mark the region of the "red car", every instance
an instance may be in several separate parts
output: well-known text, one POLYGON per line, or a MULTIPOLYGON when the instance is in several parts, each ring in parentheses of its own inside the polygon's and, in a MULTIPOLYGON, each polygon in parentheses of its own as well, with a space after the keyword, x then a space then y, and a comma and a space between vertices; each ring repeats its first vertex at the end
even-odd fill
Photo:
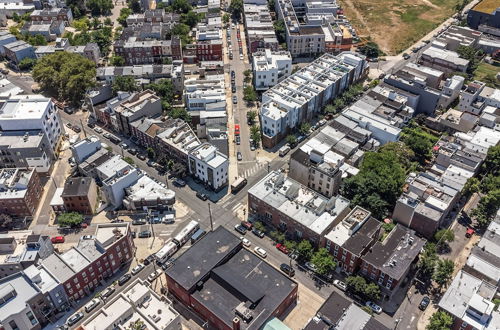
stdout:
POLYGON ((285 245, 284 245, 280 243, 278 243, 277 245, 276 243, 276 248, 280 251, 286 254, 290 253, 289 252, 285 245))
POLYGON ((65 242, 65 238, 62 236, 55 236, 57 237, 53 237, 52 236, 51 241, 53 244, 58 243, 63 243, 65 242))
POLYGON ((243 226, 248 230, 252 230, 253 225, 252 224, 252 223, 246 221, 242 221, 241 224, 243 226))

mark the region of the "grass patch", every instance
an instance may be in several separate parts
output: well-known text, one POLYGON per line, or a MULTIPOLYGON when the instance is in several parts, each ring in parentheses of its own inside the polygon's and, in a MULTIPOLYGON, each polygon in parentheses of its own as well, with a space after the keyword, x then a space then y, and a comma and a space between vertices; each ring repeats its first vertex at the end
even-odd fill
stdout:
POLYGON ((482 62, 478 66, 474 74, 474 79, 481 81, 485 83, 490 87, 496 88, 500 88, 500 82, 496 79, 496 75, 500 70, 500 63, 496 62, 495 61, 495 65, 482 62))

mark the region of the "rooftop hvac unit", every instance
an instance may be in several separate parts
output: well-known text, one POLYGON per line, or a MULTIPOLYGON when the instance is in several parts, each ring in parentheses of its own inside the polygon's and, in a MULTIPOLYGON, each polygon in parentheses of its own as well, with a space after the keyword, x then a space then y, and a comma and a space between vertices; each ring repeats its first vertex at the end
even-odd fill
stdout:
POLYGON ((236 315, 240 316, 247 324, 252 318, 251 311, 246 307, 244 302, 242 302, 236 307, 235 311, 236 315))

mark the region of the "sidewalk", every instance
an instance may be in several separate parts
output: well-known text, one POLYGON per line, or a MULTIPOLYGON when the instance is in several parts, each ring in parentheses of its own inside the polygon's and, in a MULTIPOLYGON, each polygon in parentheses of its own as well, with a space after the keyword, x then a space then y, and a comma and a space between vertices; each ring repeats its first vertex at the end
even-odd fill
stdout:
POLYGON ((315 316, 317 311, 325 301, 324 299, 303 285, 299 284, 298 287, 298 297, 297 304, 288 308, 293 308, 288 314, 283 321, 283 323, 293 330, 303 329, 307 324, 311 318, 315 316))

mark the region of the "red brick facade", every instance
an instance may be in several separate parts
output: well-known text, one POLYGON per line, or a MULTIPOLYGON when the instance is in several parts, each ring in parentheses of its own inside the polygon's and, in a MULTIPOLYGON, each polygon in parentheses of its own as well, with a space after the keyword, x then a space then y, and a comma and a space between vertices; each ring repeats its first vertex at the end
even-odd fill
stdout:
POLYGON ((198 42, 196 45, 196 53, 198 61, 215 61, 222 60, 223 52, 222 42, 198 42))
MULTIPOLYGON (((10 198, 0 198, 0 213, 6 214, 12 216, 33 216, 35 213, 43 191, 38 173, 34 170, 32 170, 27 186, 26 193, 22 197, 10 198)), ((22 171, 28 171, 30 170, 19 169, 22 171)), ((13 169, 5 169, 8 170, 15 170, 13 169)))

